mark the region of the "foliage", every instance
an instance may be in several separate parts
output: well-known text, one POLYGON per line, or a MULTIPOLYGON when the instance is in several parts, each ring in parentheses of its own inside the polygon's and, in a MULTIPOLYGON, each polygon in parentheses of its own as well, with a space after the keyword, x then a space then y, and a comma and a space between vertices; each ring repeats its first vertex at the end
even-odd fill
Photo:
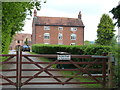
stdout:
POLYGON ((113 64, 114 74, 115 72, 114 77, 114 81, 115 85, 120 87, 120 72, 119 74, 120 70, 120 44, 118 44, 117 40, 118 36, 116 36, 112 38, 110 46, 111 46, 111 51, 113 55, 115 58, 115 63, 113 64))
POLYGON ((33 10, 35 6, 37 10, 40 10, 40 2, 36 1, 31 1, 29 2, 2 2, 2 53, 8 53, 9 47, 10 44, 14 34, 19 31, 21 31, 23 26, 24 26, 24 21, 27 15, 31 15, 32 13, 32 8, 33 10))
MULTIPOLYGON (((74 46, 66 45, 53 45, 39 44, 35 44, 33 45, 32 46, 32 51, 39 54, 57 54, 57 52, 68 52, 70 54, 85 55, 102 55, 104 52, 107 53, 111 51, 111 47, 107 46, 97 45, 83 45, 79 46, 75 45, 74 46)), ((73 61, 80 62, 80 61, 83 62, 81 61, 91 62, 95 60, 93 59, 84 59, 80 58, 82 59, 76 58, 72 58, 73 61)), ((103 66, 101 65, 96 65, 98 64, 91 66, 91 68, 100 68, 103 66)), ((74 68, 74 65, 62 65, 66 68, 74 68)), ((101 71, 91 71, 89 72, 96 73, 101 73, 101 71)), ((79 66, 84 67, 87 65, 84 64, 79 66)))
POLYGON ((90 41, 87 40, 85 41, 84 42, 85 45, 90 45, 90 41))
POLYGON ((116 22, 115 24, 119 27, 120 27, 120 3, 119 5, 113 8, 110 12, 114 15, 113 18, 118 20, 116 22))
POLYGON ((120 87, 120 44, 117 43, 116 40, 118 37, 114 37, 111 42, 112 51, 111 51, 113 54, 115 58, 115 64, 114 68, 115 70, 114 69, 115 74, 115 78, 116 86, 120 87))
POLYGON ((108 16, 110 15, 104 14, 103 14, 100 20, 100 22, 98 26, 97 33, 97 38, 96 43, 102 45, 110 45, 111 39, 114 37, 115 33, 114 35, 115 30, 113 30, 115 26, 113 23, 112 19, 108 16))
MULTIPOLYGON (((2 33, 1 35, 2 31, 2 26, 1 28, 2 24, 2 3, 0 1, 0 42, 2 41, 2 33)), ((2 51, 2 47, 1 43, 0 44, 0 55, 2 51)))
POLYGON ((118 87, 120 87, 120 45, 119 43, 118 47, 117 51, 118 49, 116 56, 117 56, 117 60, 118 64, 117 65, 117 70, 116 68, 117 72, 116 74, 117 76, 118 81, 117 79, 118 83, 117 81, 118 87))
POLYGON ((114 46, 118 45, 117 42, 117 40, 118 36, 114 36, 111 40, 110 42, 110 46, 114 46))
POLYGON ((76 45, 72 46, 68 45, 52 45, 48 44, 50 45, 42 44, 36 44, 32 45, 32 51, 39 54, 56 54, 58 52, 67 52, 71 54, 87 55, 102 55, 104 51, 106 53, 107 53, 111 51, 111 47, 109 46, 95 45, 82 45, 80 46, 76 45))
POLYGON ((28 38, 25 39, 27 40, 23 43, 26 45, 28 45, 28 38))
POLYGON ((117 83, 116 81, 116 83, 119 88, 120 86, 120 45, 119 45, 114 48, 116 51, 115 55, 116 59, 115 57, 117 65, 115 67, 115 74, 117 83))

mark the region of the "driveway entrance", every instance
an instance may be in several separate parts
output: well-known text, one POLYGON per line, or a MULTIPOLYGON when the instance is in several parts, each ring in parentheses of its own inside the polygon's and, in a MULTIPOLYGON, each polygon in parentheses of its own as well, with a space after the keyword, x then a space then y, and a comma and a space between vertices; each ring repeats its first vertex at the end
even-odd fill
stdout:
MULTIPOLYGON (((55 85, 56 88, 66 88, 65 86, 67 86, 67 88, 80 88, 80 84, 101 84, 104 88, 106 84, 106 76, 107 78, 106 71, 106 61, 108 58, 107 56, 103 56, 87 55, 70 55, 70 59, 67 60, 67 62, 61 62, 58 60, 58 56, 59 58, 62 57, 54 54, 50 55, 41 54, 37 55, 26 54, 22 54, 22 52, 20 49, 15 53, 17 54, 13 54, 1 55, 0 56, 5 57, 7 57, 1 64, 11 66, 4 68, 2 70, 3 73, 0 76, 2 77, 3 81, 1 84, 2 85, 9 85, 13 86, 17 88, 25 88, 28 86, 32 87, 36 87, 36 85, 40 86, 40 85, 44 88, 49 88, 49 85, 52 89, 55 85), (77 67, 72 69, 73 68, 68 69, 64 68, 65 69, 56 68, 56 64, 57 66, 59 64, 65 64, 63 65, 71 64, 77 67), (55 59, 50 62, 44 62, 39 60, 39 57, 49 58, 53 58, 55 59), (90 62, 80 61, 82 62, 72 60, 73 58, 84 59, 91 59, 91 62, 90 62), (91 81, 76 81, 76 78, 82 78, 91 79, 91 81), (99 71, 102 73, 99 75, 94 75, 90 72, 92 71, 99 71), (94 69, 95 68, 91 68, 95 65, 100 65, 100 63, 102 67, 94 69), (61 74, 61 72, 66 72, 69 74, 63 75, 61 74), (73 72, 73 71, 75 72, 71 75, 70 76, 69 72, 73 72), (10 68, 13 66, 16 68, 10 68), (84 64, 84 68, 83 66, 84 64)), ((64 57, 66 56, 61 56, 64 57)))

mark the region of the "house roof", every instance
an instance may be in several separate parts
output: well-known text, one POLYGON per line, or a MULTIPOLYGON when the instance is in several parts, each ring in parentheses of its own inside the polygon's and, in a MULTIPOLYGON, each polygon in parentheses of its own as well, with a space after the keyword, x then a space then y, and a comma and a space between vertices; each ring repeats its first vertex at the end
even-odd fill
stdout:
POLYGON ((81 19, 77 18, 73 18, 59 17, 49 17, 41 16, 37 16, 37 19, 35 19, 36 21, 35 20, 37 26, 38 25, 45 25, 52 26, 50 25, 57 26, 73 26, 82 27, 80 26, 84 27, 84 25, 81 19))
POLYGON ((28 36, 30 39, 31 35, 32 34, 28 34, 18 33, 14 36, 14 39, 19 40, 23 40, 28 36))

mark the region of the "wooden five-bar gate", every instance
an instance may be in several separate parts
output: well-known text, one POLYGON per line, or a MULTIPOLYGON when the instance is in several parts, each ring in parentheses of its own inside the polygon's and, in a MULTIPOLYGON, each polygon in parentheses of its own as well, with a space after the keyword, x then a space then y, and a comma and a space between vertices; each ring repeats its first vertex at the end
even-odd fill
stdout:
POLYGON ((15 74, 11 76, 7 75, 2 75, 2 73, 0 73, 1 78, 7 82, 4 82, 0 83, 2 85, 12 85, 16 87, 16 88, 20 88, 25 85, 30 85, 53 84, 63 84, 61 85, 68 84, 99 84, 103 85, 104 88, 106 84, 107 70, 107 62, 108 56, 104 56, 88 55, 70 55, 71 59, 66 62, 61 62, 58 60, 54 60, 51 62, 36 62, 30 57, 38 57, 53 58, 58 59, 58 55, 56 54, 51 55, 53 54, 48 55, 44 54, 34 55, 23 55, 21 50, 19 50, 15 53, 17 54, 12 54, 0 55, 2 57, 8 57, 7 59, 0 63, 3 65, 6 64, 11 64, 16 66, 17 67, 14 69, 9 68, 7 69, 4 68, 0 70, 3 72, 15 72, 15 74), (73 75, 69 75, 65 76, 57 75, 57 76, 52 74, 51 71, 75 71, 77 72, 73 75), (32 78, 33 79, 35 78, 52 78, 57 82, 31 82, 32 78), (62 64, 66 65, 68 64, 72 64, 77 68, 72 68, 68 69, 64 68, 65 69, 52 67, 53 64, 58 65, 62 64), (84 82, 71 82, 71 80, 78 77, 90 78, 94 81, 90 82, 91 81, 84 82), (21 66, 25 64, 29 64, 27 65, 33 64, 39 68, 37 69, 25 69, 21 66), (92 59, 95 60, 90 62, 82 61, 80 62, 72 60, 72 58, 87 59, 92 59), (21 73, 25 71, 31 71, 29 72, 38 71, 34 75, 28 76, 21 75, 23 74, 21 73), (94 75, 89 71, 101 71, 101 74, 99 75, 94 75), (96 65, 100 65, 100 63, 102 67, 96 69, 90 68, 91 66, 96 65), (43 72, 44 72, 49 75, 47 76, 43 76, 39 75, 43 72), (59 78, 68 78, 64 81, 63 81, 59 78), (29 61, 23 61, 23 58, 27 59, 29 61), (48 66, 43 67, 42 64, 46 64, 48 66), (22 81, 23 78, 28 78, 24 81, 22 81), (81 65, 86 65, 85 67, 81 67, 81 65), (11 61, 14 57, 15 61, 11 61), (13 82, 11 78, 15 79, 13 80, 13 82), (98 78, 102 78, 103 79, 98 79, 98 78))

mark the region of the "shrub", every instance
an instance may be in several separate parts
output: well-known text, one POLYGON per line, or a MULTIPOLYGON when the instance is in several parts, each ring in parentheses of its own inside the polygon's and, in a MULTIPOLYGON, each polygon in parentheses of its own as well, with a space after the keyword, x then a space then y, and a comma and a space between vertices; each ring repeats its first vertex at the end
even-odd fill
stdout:
POLYGON ((56 52, 67 52, 71 54, 87 55, 102 55, 104 52, 107 53, 111 51, 111 47, 109 46, 95 45, 79 45, 81 46, 76 45, 72 46, 68 45, 53 45, 39 44, 35 44, 33 45, 32 46, 32 51, 39 54, 56 54, 56 52))
MULTIPOLYGON (((107 53, 111 51, 111 47, 109 46, 95 45, 82 45, 80 46, 76 45, 72 46, 68 45, 53 45, 39 44, 35 44, 33 45, 32 46, 32 51, 39 54, 57 54, 57 52, 67 52, 71 54, 84 55, 102 55, 103 53, 107 53)), ((84 59, 72 58, 72 60, 81 62, 83 61, 90 62, 94 60, 95 59, 84 59)), ((101 65, 95 65, 90 68, 99 68, 103 66, 101 65)), ((87 65, 80 65, 81 67, 85 67, 87 65)), ((97 71, 95 72, 93 73, 100 73, 97 71)), ((70 68, 73 67, 72 65, 70 68)))

